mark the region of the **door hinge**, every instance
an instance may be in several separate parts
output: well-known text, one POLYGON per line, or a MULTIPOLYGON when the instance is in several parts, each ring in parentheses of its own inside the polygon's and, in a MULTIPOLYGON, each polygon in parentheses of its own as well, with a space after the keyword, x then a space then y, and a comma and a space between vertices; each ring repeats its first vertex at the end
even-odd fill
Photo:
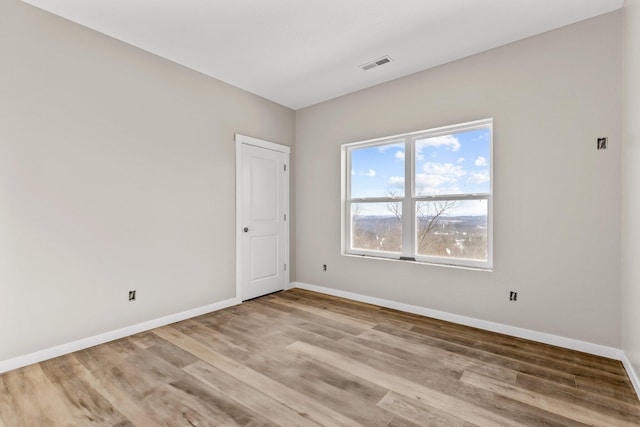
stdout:
POLYGON ((287 269, 287 264, 284 264, 284 271, 288 270, 287 269))
POLYGON ((288 220, 287 219, 287 215, 285 213, 284 215, 284 221, 288 220))
POLYGON ((287 166, 288 165, 284 164, 284 169, 285 173, 287 170, 287 166))

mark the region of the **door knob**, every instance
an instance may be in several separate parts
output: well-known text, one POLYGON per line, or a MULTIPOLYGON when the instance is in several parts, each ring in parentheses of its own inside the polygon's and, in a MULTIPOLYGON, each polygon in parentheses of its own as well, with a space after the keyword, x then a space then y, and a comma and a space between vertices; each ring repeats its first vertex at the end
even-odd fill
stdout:
POLYGON ((249 231, 249 228, 248 227, 244 227, 243 230, 245 233, 249 231))

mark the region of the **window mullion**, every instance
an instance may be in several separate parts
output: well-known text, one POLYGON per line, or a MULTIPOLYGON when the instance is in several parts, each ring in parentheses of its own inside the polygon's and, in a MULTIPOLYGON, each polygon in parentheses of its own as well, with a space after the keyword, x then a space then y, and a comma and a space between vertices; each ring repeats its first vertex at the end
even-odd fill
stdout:
POLYGON ((414 222, 413 195, 413 148, 411 138, 407 137, 405 140, 405 175, 404 198, 402 204, 402 256, 410 258, 414 257, 413 239, 415 220, 414 222))
POLYGON ((348 251, 353 251, 352 243, 353 239, 352 238, 352 213, 351 215, 352 210, 351 201, 347 200, 345 204, 345 210, 343 214, 345 219, 344 220, 345 233, 343 237, 344 241, 344 248, 348 251))
POLYGON ((342 208, 343 231, 342 242, 343 252, 347 252, 352 251, 352 223, 351 178, 351 171, 352 167, 351 160, 351 150, 344 149, 342 153, 343 171, 343 181, 342 183, 343 187, 342 208))

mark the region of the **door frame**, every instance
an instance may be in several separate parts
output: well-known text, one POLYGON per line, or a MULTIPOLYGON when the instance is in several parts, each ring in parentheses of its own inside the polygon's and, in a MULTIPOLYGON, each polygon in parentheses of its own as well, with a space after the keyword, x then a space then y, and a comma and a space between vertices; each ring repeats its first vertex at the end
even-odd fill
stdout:
POLYGON ((236 219, 235 223, 236 233, 236 293, 235 298, 239 304, 242 300, 243 266, 242 264, 243 245, 243 210, 242 212, 243 166, 242 149, 243 145, 249 145, 260 148, 279 152, 285 154, 285 162, 286 172, 284 182, 284 212, 286 216, 285 235, 285 262, 287 267, 284 276, 285 280, 284 289, 289 288, 290 272, 290 180, 290 171, 289 162, 291 147, 235 133, 236 159, 236 219))

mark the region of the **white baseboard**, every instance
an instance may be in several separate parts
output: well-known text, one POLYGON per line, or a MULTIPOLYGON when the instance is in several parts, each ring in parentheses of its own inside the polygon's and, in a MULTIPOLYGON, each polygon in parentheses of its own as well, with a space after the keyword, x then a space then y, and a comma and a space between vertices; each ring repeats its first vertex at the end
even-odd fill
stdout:
POLYGON ((640 377, 634 368, 632 364, 625 354, 623 352, 622 358, 622 362, 628 375, 639 398, 640 398, 640 377))
POLYGON ((291 288, 295 287, 384 307, 464 325, 547 344, 553 345, 622 361, 623 352, 619 349, 582 341, 526 329, 478 319, 393 301, 309 284, 298 282, 293 282, 291 288))
POLYGON ((50 359, 73 352, 142 332, 212 312, 239 304, 242 302, 236 297, 226 300, 178 313, 111 331, 98 335, 82 339, 69 343, 42 350, 7 360, 0 361, 0 373, 5 372, 50 359))
POLYGON ((292 289, 296 287, 298 282, 290 282, 286 285, 284 290, 287 290, 292 289))

